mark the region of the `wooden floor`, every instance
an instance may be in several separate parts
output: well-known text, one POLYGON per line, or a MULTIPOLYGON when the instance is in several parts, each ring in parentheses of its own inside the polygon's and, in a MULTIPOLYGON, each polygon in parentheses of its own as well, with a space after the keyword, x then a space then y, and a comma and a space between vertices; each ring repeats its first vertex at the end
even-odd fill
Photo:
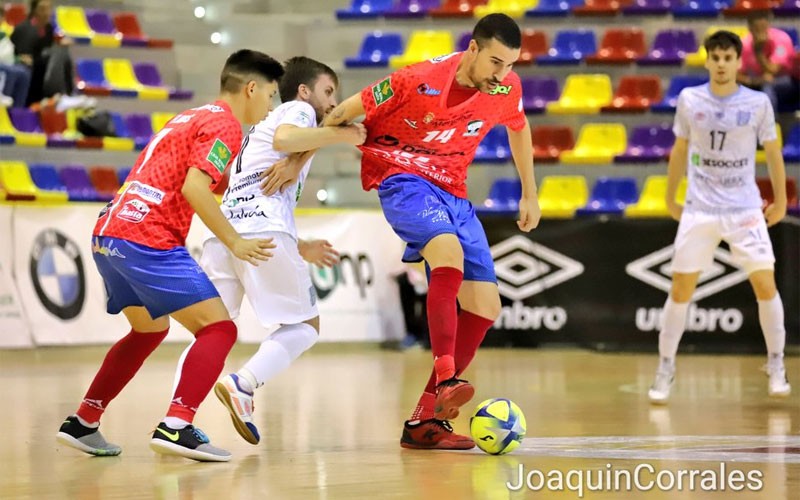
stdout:
MULTIPOLYGON (((488 397, 507 397, 517 402, 527 416, 528 436, 518 451, 498 458, 478 451, 440 452, 403 450, 398 445, 401 427, 429 373, 430 353, 420 350, 402 353, 365 347, 318 346, 256 395, 256 411, 263 442, 251 446, 238 437, 222 407, 211 395, 200 409, 196 422, 216 445, 233 451, 231 463, 206 464, 155 455, 148 447, 150 434, 165 411, 181 346, 163 345, 105 414, 102 429, 108 439, 123 446, 122 456, 97 459, 57 445, 54 436, 63 418, 74 411, 105 353, 106 347, 52 348, 23 351, 0 351, 0 430, 0 498, 306 499, 371 498, 499 499, 532 497, 544 478, 549 480, 536 498, 672 498, 799 499, 800 487, 800 358, 787 358, 787 368, 796 391, 788 400, 768 399, 762 356, 681 356, 672 400, 667 408, 649 406, 645 394, 657 362, 654 355, 593 353, 576 350, 484 350, 466 375, 477 387, 475 400, 454 424, 457 431, 466 432, 469 413, 477 402, 488 397), (683 491, 662 491, 657 484, 650 491, 626 491, 625 473, 634 477, 638 469, 642 487, 659 477, 667 489, 670 478, 683 480, 683 491), (702 492, 715 486, 709 476, 734 476, 733 486, 746 486, 743 491, 702 492), (737 481, 739 472, 762 478, 760 491, 749 491, 759 484, 737 481), (518 491, 520 472, 532 480, 518 491), (597 482, 615 476, 621 479, 615 492, 613 481, 597 482), (605 491, 589 491, 602 485, 605 491)), ((238 368, 255 346, 237 346, 228 361, 228 369, 238 368)))

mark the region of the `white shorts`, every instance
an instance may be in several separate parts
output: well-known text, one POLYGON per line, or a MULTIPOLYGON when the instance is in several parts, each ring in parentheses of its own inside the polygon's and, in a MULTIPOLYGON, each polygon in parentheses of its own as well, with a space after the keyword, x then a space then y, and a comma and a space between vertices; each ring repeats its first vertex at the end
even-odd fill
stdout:
POLYGON ((675 251, 672 262, 672 271, 680 273, 692 273, 706 271, 713 262, 713 255, 720 242, 724 240, 730 247, 733 261, 748 274, 760 270, 774 270, 774 254, 763 213, 758 208, 725 214, 713 214, 694 211, 683 211, 674 245, 675 251))
POLYGON ((200 260, 200 264, 220 294, 222 299, 232 318, 238 317, 243 296, 246 295, 261 325, 267 327, 279 324, 296 324, 318 317, 316 293, 311 280, 308 266, 299 253, 296 241, 289 234, 281 232, 265 232, 242 235, 248 238, 272 238, 277 247, 271 250, 274 254, 268 261, 260 261, 257 267, 237 258, 215 237, 205 242, 200 260))

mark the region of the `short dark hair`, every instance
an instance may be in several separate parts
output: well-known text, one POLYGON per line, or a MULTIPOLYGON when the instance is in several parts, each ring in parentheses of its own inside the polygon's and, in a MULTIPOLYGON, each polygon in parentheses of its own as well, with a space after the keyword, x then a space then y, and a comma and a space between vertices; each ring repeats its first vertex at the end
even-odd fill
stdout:
POLYGON ((756 21, 763 20, 770 20, 771 18, 770 12, 767 10, 757 10, 750 13, 747 18, 748 26, 752 26, 756 21))
POLYGON ((724 30, 719 30, 706 38, 704 42, 704 47, 709 55, 713 50, 718 49, 726 50, 730 48, 734 48, 737 54, 737 58, 741 57, 742 49, 742 42, 739 36, 732 32, 724 30))
POLYGON ((288 102, 296 99, 298 92, 299 85, 304 84, 310 87, 314 85, 318 78, 323 74, 329 75, 338 88, 338 78, 333 69, 323 63, 307 57, 301 56, 289 58, 284 64, 286 72, 279 85, 279 93, 282 102, 288 102))
POLYGON ((220 76, 220 88, 222 92, 235 93, 240 91, 243 85, 252 80, 259 78, 272 82, 280 80, 284 73, 284 69, 279 62, 268 55, 261 52, 246 49, 242 49, 231 54, 226 61, 220 76))
POLYGON ((479 48, 483 48, 492 38, 496 39, 505 46, 514 49, 521 47, 521 33, 518 25, 512 18, 504 14, 498 13, 494 13, 483 17, 475 26, 473 30, 472 37, 477 43, 479 48))

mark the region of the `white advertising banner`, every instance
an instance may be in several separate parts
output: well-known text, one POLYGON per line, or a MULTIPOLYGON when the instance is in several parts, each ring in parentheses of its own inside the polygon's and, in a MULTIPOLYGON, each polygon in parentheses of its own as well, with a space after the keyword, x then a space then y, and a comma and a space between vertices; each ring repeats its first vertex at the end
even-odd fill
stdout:
POLYGON ((30 332, 13 278, 13 270, 12 257, 13 253, 12 228, 13 205, 0 205, 0 348, 25 347, 31 347, 33 344, 30 332))

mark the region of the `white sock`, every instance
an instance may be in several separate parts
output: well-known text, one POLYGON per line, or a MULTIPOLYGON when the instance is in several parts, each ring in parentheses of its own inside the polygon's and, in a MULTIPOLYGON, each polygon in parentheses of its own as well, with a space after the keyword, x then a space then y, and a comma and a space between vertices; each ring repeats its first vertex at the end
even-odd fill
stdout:
POLYGON ((255 387, 259 387, 285 369, 304 352, 314 345, 318 339, 317 331, 311 326, 305 323, 290 325, 285 325, 274 332, 263 342, 256 353, 237 374, 246 380, 255 379, 255 387))
POLYGON ((176 417, 170 417, 168 416, 163 419, 163 423, 165 423, 170 429, 179 430, 184 428, 190 424, 190 423, 180 418, 176 417))
POLYGON ((662 312, 662 328, 659 334, 659 354, 664 363, 664 357, 673 363, 677 352, 679 343, 684 332, 689 302, 681 303, 674 302, 670 295, 667 299, 662 312))
POLYGON ((99 421, 92 423, 90 423, 86 421, 76 414, 75 415, 75 416, 81 425, 88 428, 95 428, 93 429, 99 428, 100 423, 99 422, 99 421))
POLYGON ((784 308, 779 294, 776 294, 772 299, 764 301, 758 301, 759 322, 765 339, 768 353, 771 357, 778 355, 782 358, 785 345, 785 338, 786 334, 784 322, 784 308))

